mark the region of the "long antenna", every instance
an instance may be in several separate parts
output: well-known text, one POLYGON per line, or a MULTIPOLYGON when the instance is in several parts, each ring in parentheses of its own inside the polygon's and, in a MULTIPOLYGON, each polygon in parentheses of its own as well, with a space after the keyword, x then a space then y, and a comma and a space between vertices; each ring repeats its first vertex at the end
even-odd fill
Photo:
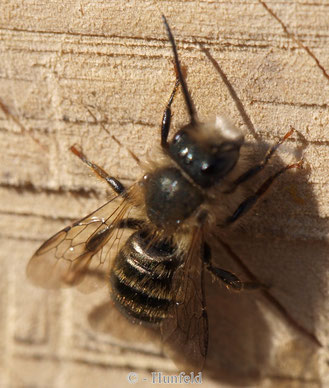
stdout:
POLYGON ((177 70, 178 76, 182 89, 185 101, 188 111, 190 118, 190 122, 193 127, 196 123, 196 112, 190 95, 183 75, 182 72, 179 60, 176 46, 174 38, 165 16, 163 15, 162 14, 162 18, 166 28, 169 40, 172 46, 174 57, 175 62, 175 66, 177 70))

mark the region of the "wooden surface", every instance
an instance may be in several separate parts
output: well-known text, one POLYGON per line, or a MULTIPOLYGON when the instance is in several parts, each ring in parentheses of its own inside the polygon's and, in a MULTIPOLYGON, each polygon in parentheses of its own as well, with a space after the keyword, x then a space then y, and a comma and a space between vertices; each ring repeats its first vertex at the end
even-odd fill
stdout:
MULTIPOLYGON (((150 369, 175 374, 175 366, 154 347, 135 346, 92 331, 87 322, 88 311, 107 297, 102 292, 86 296, 74 291, 48 292, 34 288, 25 278, 25 268, 29 258, 42 242, 67 224, 100 206, 108 197, 107 189, 67 149, 77 142, 90 158, 127 184, 136 180, 142 173, 125 148, 120 148, 100 126, 101 120, 108 130, 142 159, 158 144, 161 115, 175 78, 170 47, 161 20, 161 12, 165 13, 177 41, 180 57, 187 71, 187 81, 201 120, 223 113, 245 131, 248 140, 253 141, 256 160, 264 152, 264 143, 272 143, 292 127, 297 130, 280 156, 283 163, 294 159, 294 149, 303 152, 305 168, 281 177, 254 214, 246 217, 242 230, 232 232, 231 245, 257 277, 271 286, 270 293, 277 303, 260 293, 233 294, 207 279, 207 301, 210 324, 210 342, 207 373, 204 387, 246 385, 266 387, 314 387, 328 384, 329 309, 328 294, 329 141, 329 1, 320 1, 175 1, 30 1, 2 0, 0 7, 0 100, 24 128, 0 110, 0 237, 1 241, 0 306, 0 387, 88 387, 129 386, 126 375, 131 371, 138 373, 140 386, 147 385, 143 378, 150 380, 150 369), (246 126, 219 74, 198 46, 198 41, 206 47, 229 80, 252 123, 246 126), (89 111, 98 118, 96 123, 89 111)), ((173 129, 183 124, 187 117, 180 94, 174 103, 173 129)), ((234 264, 222 254, 220 266, 234 271, 234 264)), ((246 276, 239 266, 235 271, 242 277, 246 276)))

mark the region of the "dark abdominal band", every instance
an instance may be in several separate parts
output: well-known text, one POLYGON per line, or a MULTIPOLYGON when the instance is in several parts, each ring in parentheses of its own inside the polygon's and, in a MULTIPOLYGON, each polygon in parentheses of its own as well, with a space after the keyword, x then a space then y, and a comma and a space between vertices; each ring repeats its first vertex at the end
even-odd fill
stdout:
POLYGON ((114 261, 113 267, 110 274, 110 281, 112 298, 120 311, 132 320, 148 323, 158 323, 168 315, 168 310, 173 302, 172 295, 172 285, 173 275, 179 264, 179 260, 172 245, 164 241, 155 243, 150 240, 143 231, 138 231, 132 235, 121 249, 114 261))

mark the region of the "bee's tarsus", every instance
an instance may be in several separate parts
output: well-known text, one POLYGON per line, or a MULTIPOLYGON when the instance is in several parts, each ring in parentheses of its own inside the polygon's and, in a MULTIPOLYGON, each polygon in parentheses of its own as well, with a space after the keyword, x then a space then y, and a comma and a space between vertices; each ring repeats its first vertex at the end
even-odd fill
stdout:
POLYGON ((274 174, 266 179, 256 192, 248 197, 239 205, 231 217, 230 215, 226 220, 226 225, 232 224, 240 218, 255 205, 258 200, 266 193, 272 184, 277 178, 288 170, 294 168, 301 168, 303 161, 302 159, 295 163, 287 165, 282 168, 274 174))
POLYGON ((225 284, 227 288, 237 291, 258 289, 262 287, 262 285, 256 282, 248 281, 241 281, 237 276, 230 272, 217 267, 213 266, 211 258, 211 251, 210 246, 206 243, 204 243, 203 252, 203 259, 207 269, 216 279, 221 281, 225 284))
POLYGON ((270 148, 265 155, 265 156, 261 162, 255 166, 252 167, 245 172, 236 179, 233 183, 231 187, 226 193, 230 193, 234 192, 237 187, 241 184, 245 182, 250 179, 264 169, 267 164, 277 150, 292 134, 295 131, 292 127, 280 140, 271 147, 270 148))
POLYGON ((127 194, 127 192, 123 184, 117 179, 109 175, 106 171, 96 164, 88 160, 81 150, 77 150, 79 149, 74 145, 70 147, 71 152, 73 153, 81 159, 84 163, 88 165, 98 177, 106 181, 111 188, 112 189, 118 194, 122 196, 128 195, 127 194))

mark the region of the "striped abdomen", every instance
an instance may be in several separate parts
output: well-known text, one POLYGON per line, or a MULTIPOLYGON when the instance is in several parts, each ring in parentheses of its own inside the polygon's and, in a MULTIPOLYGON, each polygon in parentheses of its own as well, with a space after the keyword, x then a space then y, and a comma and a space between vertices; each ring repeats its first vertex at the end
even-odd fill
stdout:
POLYGON ((151 241, 143 231, 138 231, 131 235, 116 257, 110 275, 111 292, 113 300, 119 309, 121 311, 131 319, 144 322, 153 323, 159 322, 168 315, 168 310, 172 303, 172 281, 174 273, 179 264, 179 259, 173 246, 165 242, 151 244, 151 241))

